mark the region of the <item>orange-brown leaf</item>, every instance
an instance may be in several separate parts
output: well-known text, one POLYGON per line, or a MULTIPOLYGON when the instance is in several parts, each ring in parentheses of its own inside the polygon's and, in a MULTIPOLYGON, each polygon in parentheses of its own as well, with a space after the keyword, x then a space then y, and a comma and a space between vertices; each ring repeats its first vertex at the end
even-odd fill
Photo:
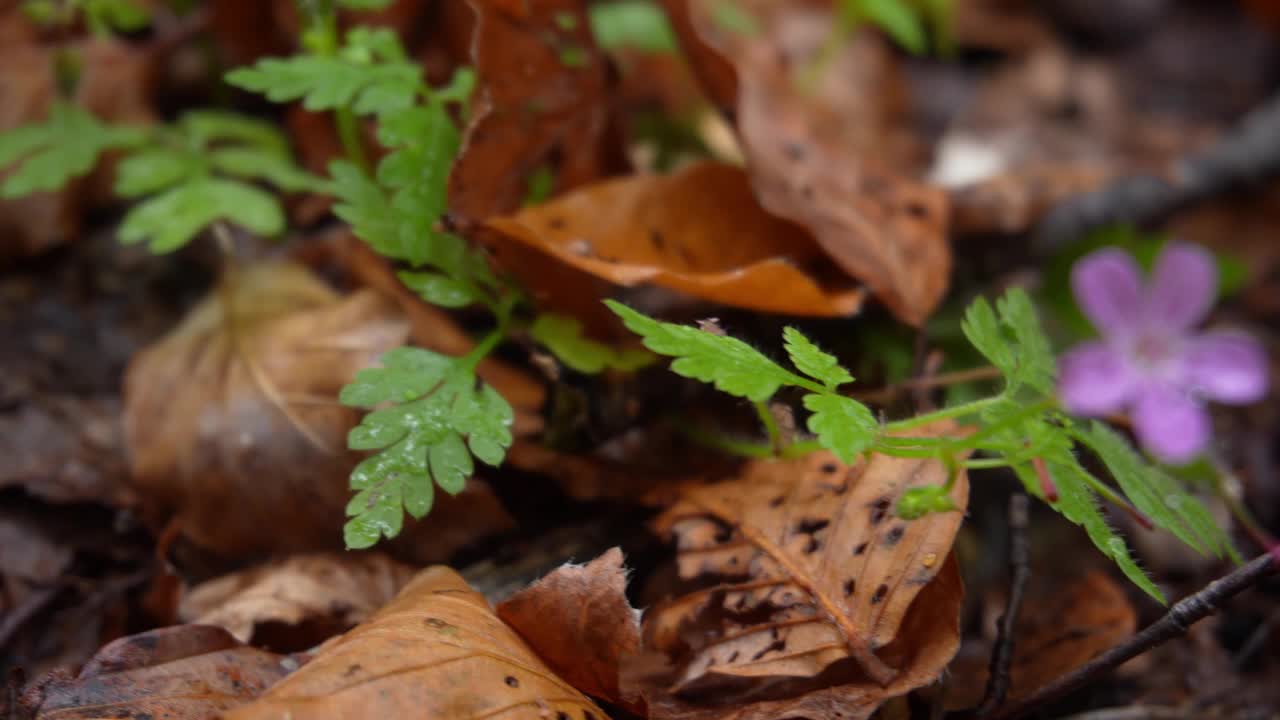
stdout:
POLYGON ((243 704, 288 674, 297 661, 240 644, 223 629, 194 624, 159 629, 119 639, 103 647, 73 680, 54 679, 39 689, 39 717, 44 719, 75 718, 79 720, 152 717, 179 720, 213 720, 220 712, 243 704))
MULTIPOLYGON (((876 655, 896 637, 908 607, 941 569, 961 522, 969 493, 966 473, 959 472, 950 495, 960 511, 932 514, 911 522, 896 517, 893 510, 906 489, 946 483, 948 470, 937 460, 893 458, 874 454, 847 467, 825 450, 797 460, 753 461, 736 481, 693 487, 655 522, 659 530, 673 534, 678 539, 680 576, 689 579, 712 575, 720 584, 679 598, 645 621, 646 647, 677 655, 682 669, 672 688, 684 691, 730 678, 816 675, 836 661, 852 656, 872 678, 886 685, 900 672, 876 655), (696 641, 689 641, 684 628, 712 626, 696 641)), ((955 432, 954 424, 934 426, 936 434, 955 432)))
MULTIPOLYGON (((579 690, 615 703, 626 704, 619 688, 619 673, 622 659, 640 651, 639 615, 626 598, 627 575, 621 550, 615 547, 586 565, 566 564, 498 605, 496 614, 518 632, 553 670, 579 690)), ((632 706, 633 711, 643 715, 643 706, 632 706)))
POLYGON ((890 53, 869 33, 843 44, 829 58, 823 59, 829 31, 836 24, 828 11, 804 4, 747 0, 738 5, 757 18, 761 33, 740 33, 724 28, 716 18, 719 0, 669 0, 668 4, 693 62, 704 61, 699 73, 714 100, 729 100, 734 85, 725 81, 725 62, 736 70, 736 95, 730 102, 756 194, 766 211, 804 226, 844 270, 867 285, 900 319, 919 325, 937 305, 946 289, 952 261, 946 238, 947 198, 939 189, 902 175, 901 168, 910 161, 911 145, 893 130, 903 126, 899 113, 901 87, 890 53))
POLYGON ((395 600, 362 625, 323 646, 309 664, 252 703, 226 714, 226 720, 277 720, 282 717, 353 720, 364 718, 428 717, 433 718, 555 718, 559 712, 574 720, 604 719, 606 715, 581 693, 554 674, 518 636, 494 615, 484 598, 466 585, 462 578, 449 568, 435 567, 421 572, 395 600))
POLYGON ((538 167, 558 156, 557 188, 563 190, 601 177, 614 162, 605 151, 608 120, 606 59, 593 42, 583 0, 468 0, 477 17, 472 48, 478 83, 477 100, 449 181, 449 209, 455 220, 468 224, 517 209, 526 193, 526 181, 538 167))
POLYGON ((845 279, 828 288, 803 267, 826 264, 821 251, 803 230, 764 211, 755 200, 743 170, 727 165, 702 163, 667 176, 642 175, 598 183, 509 216, 490 219, 482 236, 504 268, 520 277, 542 301, 572 311, 592 306, 609 289, 585 274, 626 286, 651 283, 720 303, 769 312, 823 316, 852 314, 860 307, 863 291, 845 279), (547 264, 568 266, 579 271, 573 277, 548 275, 547 264))

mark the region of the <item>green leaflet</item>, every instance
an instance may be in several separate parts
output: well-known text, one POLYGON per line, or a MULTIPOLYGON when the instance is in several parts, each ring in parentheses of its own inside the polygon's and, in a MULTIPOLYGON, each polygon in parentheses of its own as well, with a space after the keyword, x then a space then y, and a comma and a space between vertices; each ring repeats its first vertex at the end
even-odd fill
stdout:
POLYGON ((1025 386, 1044 394, 1053 394, 1056 365, 1049 342, 1040 326, 1033 303, 1024 291, 1015 287, 997 302, 998 315, 984 298, 979 298, 970 305, 962 321, 962 329, 969 342, 1005 375, 1008 391, 1014 391, 1025 386))
POLYGON ((275 236, 284 230, 285 218, 278 202, 273 195, 254 186, 236 181, 200 176, 137 204, 126 216, 119 230, 119 239, 125 243, 147 242, 151 252, 162 253, 173 251, 186 243, 203 229, 217 220, 227 220, 262 236, 275 236))
POLYGON ((65 103, 56 103, 51 107, 49 117, 44 123, 25 126, 0 134, 0 169, 20 160, 19 165, 0 186, 0 198, 14 198, 41 191, 57 190, 74 178, 88 173, 96 164, 99 156, 106 150, 141 146, 149 135, 145 128, 106 125, 84 110, 65 103))
POLYGON ((629 48, 652 52, 675 52, 677 48, 675 34, 661 8, 651 0, 622 0, 613 2, 590 5, 589 16, 593 35, 600 47, 609 50, 629 48))
POLYGON ((866 406, 850 398, 833 394, 820 394, 813 393, 803 396, 804 407, 811 413, 807 421, 807 428, 816 435, 820 444, 834 453, 845 463, 851 463, 875 442, 880 427, 874 416, 866 406))
POLYGON ((817 380, 833 391, 840 384, 852 382, 854 378, 845 368, 841 367, 835 357, 821 350, 797 329, 787 326, 784 330, 784 341, 786 350, 794 366, 802 372, 817 380))
POLYGON ((512 441, 510 427, 515 415, 504 399, 487 384, 476 388, 477 380, 470 367, 455 359, 418 348, 400 348, 383 355, 382 367, 365 369, 341 392, 340 401, 345 405, 363 407, 386 406, 368 413, 347 439, 351 449, 381 451, 361 462, 351 476, 351 487, 357 491, 347 508, 349 520, 344 533, 349 548, 370 547, 382 537, 393 538, 401 529, 403 511, 419 519, 431 509, 435 484, 451 495, 461 491, 474 470, 472 455, 489 464, 498 465, 512 441))
POLYGON ((588 374, 594 374, 610 368, 626 371, 633 371, 653 362, 654 356, 646 351, 629 349, 620 350, 586 337, 583 333, 582 325, 576 318, 550 313, 544 313, 537 316, 530 328, 530 336, 551 352, 563 363, 574 370, 588 374))

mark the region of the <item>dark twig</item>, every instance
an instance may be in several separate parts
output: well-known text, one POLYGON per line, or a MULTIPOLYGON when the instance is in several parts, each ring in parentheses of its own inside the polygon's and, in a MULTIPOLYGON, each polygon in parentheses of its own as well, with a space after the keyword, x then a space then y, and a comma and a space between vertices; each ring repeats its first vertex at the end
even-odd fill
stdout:
POLYGON ((1035 244, 1045 250, 1058 249, 1079 240, 1096 228, 1117 223, 1143 225, 1158 221, 1189 205, 1238 188, 1252 186, 1280 175, 1280 98, 1279 94, 1248 114, 1235 129, 1206 150, 1178 160, 1164 177, 1136 176, 1121 178, 1097 190, 1070 198, 1051 211, 1035 229, 1035 244))
POLYGON ((1159 620, 1128 639, 1099 655, 1089 662, 1036 691, 1029 696, 999 710, 992 716, 992 720, 1014 720, 1091 682, 1124 662, 1187 632, 1191 625, 1216 611, 1221 602, 1245 590, 1280 567, 1272 555, 1264 554, 1226 576, 1211 583, 1202 590, 1178 602, 1159 620))
POLYGON ((1010 537, 1010 590, 1005 610, 999 621, 996 641, 989 668, 989 677, 984 697, 976 712, 977 718, 985 718, 1003 704, 1007 696, 1011 681, 1010 670, 1014 652, 1016 622, 1021 608, 1030 574, 1030 551, 1028 535, 1029 513, 1029 499, 1024 493, 1017 493, 1010 498, 1008 517, 1010 537))

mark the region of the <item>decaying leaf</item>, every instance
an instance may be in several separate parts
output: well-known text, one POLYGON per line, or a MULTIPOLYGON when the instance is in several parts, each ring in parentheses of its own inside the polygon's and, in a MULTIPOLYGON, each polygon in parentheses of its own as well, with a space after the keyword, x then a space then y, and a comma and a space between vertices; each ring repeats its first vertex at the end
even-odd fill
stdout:
MULTIPOLYGON (((919 594, 940 571, 960 525, 968 497, 968 476, 960 471, 950 493, 959 511, 932 514, 910 522, 896 517, 895 506, 906 489, 946 483, 948 470, 937 460, 892 458, 874 454, 847 467, 825 450, 797 460, 755 460, 734 481, 693 487, 656 521, 656 528, 677 538, 680 577, 688 579, 714 577, 719 584, 683 596, 654 611, 645 621, 645 648, 666 654, 679 669, 670 686, 673 693, 687 693, 753 678, 814 677, 836 662, 850 657, 878 685, 888 685, 902 671, 877 654, 897 636, 907 610, 919 594)), ((934 426, 937 434, 955 431, 952 424, 934 426)))
MULTIPOLYGON (((255 641, 255 629, 267 624, 288 626, 297 633, 299 626, 310 626, 301 639, 289 644, 300 649, 310 648, 331 635, 341 633, 361 622, 392 599, 414 574, 415 569, 380 554, 347 554, 299 555, 208 581, 194 588, 184 596, 178 609, 179 617, 185 622, 222 627, 243 643, 255 641)), ((276 643, 269 646, 280 650, 276 643)))
MULTIPOLYGON (((1103 571, 1092 570, 1068 582, 1053 580, 1033 585, 1033 590, 1023 605, 1015 629, 1014 655, 1010 668, 1009 700, 1025 697, 1041 687, 1073 670, 1132 634, 1136 626, 1136 614, 1123 589, 1103 571)), ((968 646, 956 664, 955 675, 947 696, 947 707, 958 709, 977 705, 986 686, 991 638, 970 654, 968 646)))
POLYGON ((472 53, 478 81, 477 99, 458 159, 452 168, 449 185, 449 211, 456 220, 471 223, 518 208, 527 191, 526 182, 533 172, 557 155, 556 185, 561 191, 605 175, 611 161, 605 151, 608 120, 606 98, 607 64, 592 38, 583 0, 468 0, 477 17, 472 53))
MULTIPOLYGON (((136 488, 149 518, 160 526, 173 514, 182 532, 198 545, 226 556, 240 557, 257 553, 338 549, 348 495, 348 474, 361 457, 345 449, 347 431, 358 421, 357 412, 336 403, 337 392, 361 369, 404 341, 410 326, 394 302, 367 288, 343 298, 302 267, 285 264, 259 264, 224 279, 220 291, 193 310, 179 328, 131 362, 125 381, 125 431, 136 488)), ((416 561, 438 560, 486 533, 511 527, 511 519, 487 488, 473 482, 428 519, 414 524, 394 546, 416 561)))
POLYGON ((641 175, 594 184, 509 216, 489 219, 481 236, 503 267, 519 277, 543 302, 578 315, 594 311, 609 288, 594 278, 628 286, 651 283, 720 303, 764 311, 802 315, 850 315, 859 308, 864 292, 845 278, 836 277, 828 287, 804 267, 820 268, 827 262, 821 250, 803 230, 762 210, 752 194, 748 179, 740 168, 704 162, 667 176, 641 175), (582 272, 548 269, 548 264, 568 266, 582 272))
POLYGON ((945 292, 952 261, 946 239, 947 199, 941 190, 900 174, 910 150, 899 149, 904 137, 885 133, 894 125, 895 101, 881 102, 879 95, 902 92, 890 56, 870 33, 842 46, 826 60, 822 58, 833 21, 830 12, 809 4, 751 0, 734 4, 738 13, 750 15, 760 32, 742 32, 726 26, 720 0, 666 0, 676 28, 712 98, 727 104, 735 120, 755 193, 766 211, 805 227, 837 264, 872 290, 900 319, 917 325, 928 316, 945 292), (724 69, 726 62, 736 71, 736 93, 732 93, 724 69))
POLYGON ((298 660, 242 645, 221 628, 195 625, 182 625, 155 630, 120 639, 103 647, 74 679, 55 677, 37 686, 24 700, 43 719, 75 718, 79 720, 118 718, 163 718, 175 720, 214 720, 220 712, 240 705, 253 698, 297 667, 298 660))
MULTIPOLYGON (((496 609, 497 616, 514 628, 558 675, 583 692, 616 703, 626 704, 619 688, 620 669, 623 658, 638 653, 640 646, 639 616, 626 597, 627 575, 621 550, 615 547, 589 563, 582 565, 566 564, 500 604, 496 609)), ((633 706, 629 709, 643 715, 643 706, 633 706)))
POLYGON ((325 719, 416 717, 445 718, 505 718, 602 720, 607 716, 572 686, 557 677, 519 637, 493 614, 486 601, 449 568, 435 567, 422 571, 394 600, 361 626, 323 646, 309 664, 252 703, 225 714, 226 720, 277 720, 282 717, 325 719))
POLYGON ((897 638, 880 650, 879 656, 899 670, 891 682, 883 686, 865 676, 850 658, 836 663, 813 679, 779 678, 764 688, 754 688, 745 696, 711 694, 697 698, 681 697, 661 689, 645 688, 650 720, 866 720, 885 702, 937 681, 959 649, 960 637, 959 621, 964 595, 958 564, 952 555, 941 562, 941 571, 921 592, 904 617, 897 638))

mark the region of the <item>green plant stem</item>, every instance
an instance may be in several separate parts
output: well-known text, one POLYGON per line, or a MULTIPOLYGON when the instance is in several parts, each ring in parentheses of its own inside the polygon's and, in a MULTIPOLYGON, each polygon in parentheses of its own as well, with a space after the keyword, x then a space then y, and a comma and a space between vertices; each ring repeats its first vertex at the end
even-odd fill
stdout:
POLYGON ((703 446, 719 450, 731 455, 752 458, 768 458, 776 456, 773 449, 755 442, 738 440, 716 433, 708 431, 693 424, 678 420, 673 422, 679 431, 691 440, 703 446))
MULTIPOLYGON (((337 54, 339 47, 337 16, 331 0, 299 0, 302 9, 309 18, 314 44, 313 51, 320 56, 331 57, 337 54)), ((361 129, 357 118, 349 105, 345 105, 334 110, 334 119, 340 142, 348 159, 366 173, 371 173, 371 166, 361 138, 361 129)))
POLYGON ((1078 477, 1088 484, 1104 499, 1123 510, 1145 529, 1150 530, 1154 529, 1153 523, 1126 499, 1109 486, 1090 473, 1082 471, 1077 468, 1075 471, 1078 477))
POLYGON ((766 432, 770 448, 775 455, 782 450, 783 444, 780 430, 777 423, 765 401, 755 401, 753 404, 756 410, 758 417, 766 432))
MULTIPOLYGON (((884 426, 885 433, 895 433, 924 426, 940 420, 959 417, 972 414, 1001 400, 1002 396, 998 395, 941 409, 936 411, 889 423, 884 426)), ((969 438, 965 438, 968 445, 969 438)))
POLYGON ((501 341, 506 338, 511 328, 513 312, 512 302, 508 301, 498 306, 496 314, 498 322, 495 328, 491 331, 464 356, 459 361, 459 366, 473 371, 479 363, 493 351, 501 341))

